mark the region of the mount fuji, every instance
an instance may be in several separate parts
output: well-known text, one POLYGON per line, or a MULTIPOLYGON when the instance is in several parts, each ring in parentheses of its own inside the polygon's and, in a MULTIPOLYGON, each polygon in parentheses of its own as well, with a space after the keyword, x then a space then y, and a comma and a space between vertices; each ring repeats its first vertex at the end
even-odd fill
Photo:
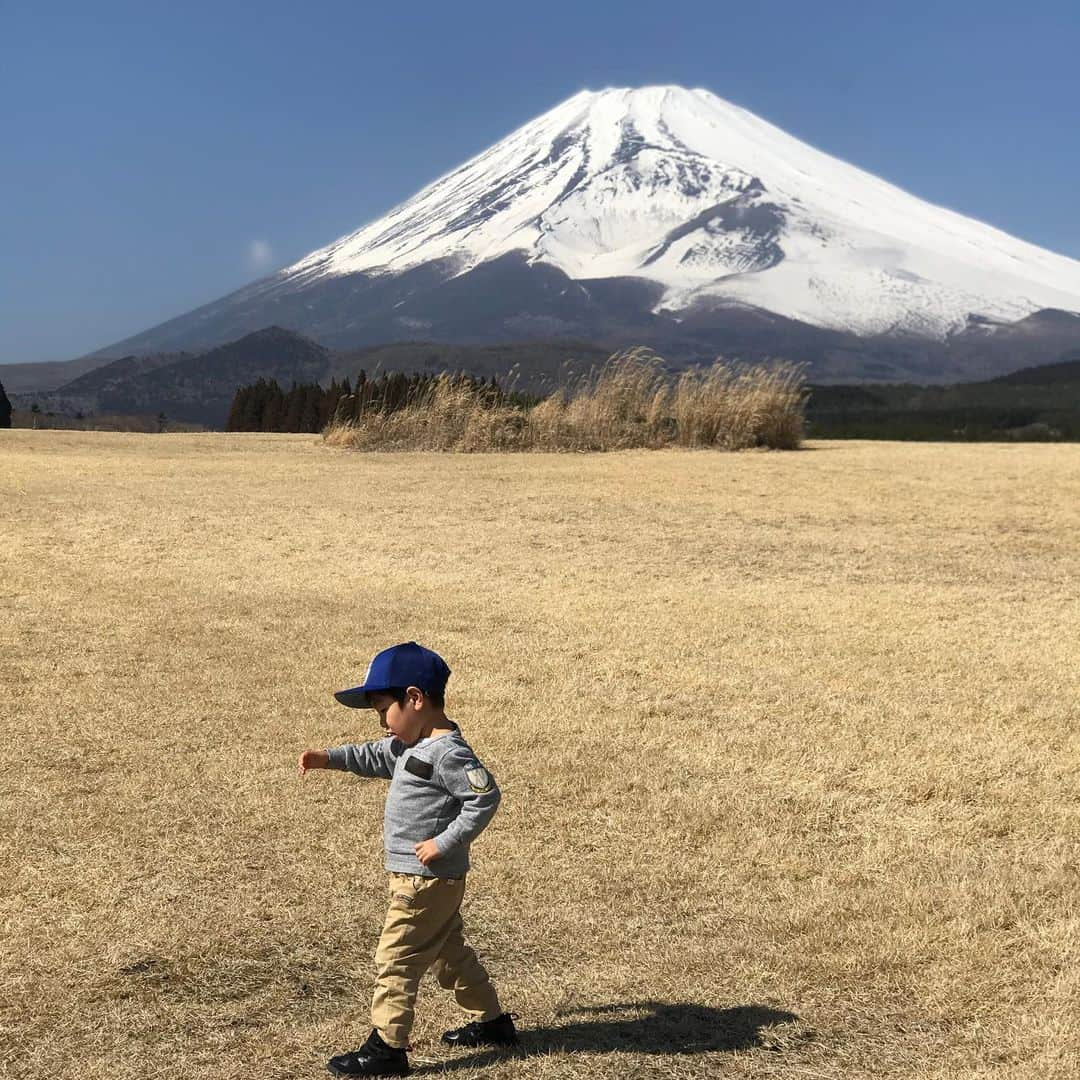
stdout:
POLYGON ((803 359, 820 378, 916 376, 931 380, 988 375, 1035 362, 1053 362, 1080 341, 1080 263, 908 194, 887 182, 815 149, 708 91, 668 86, 581 92, 439 179, 379 219, 240 291, 94 354, 101 357, 213 347, 270 324, 289 327, 337 350, 389 341, 502 342, 553 339, 591 340, 617 347, 643 343, 680 362, 710 359, 718 353, 803 359))

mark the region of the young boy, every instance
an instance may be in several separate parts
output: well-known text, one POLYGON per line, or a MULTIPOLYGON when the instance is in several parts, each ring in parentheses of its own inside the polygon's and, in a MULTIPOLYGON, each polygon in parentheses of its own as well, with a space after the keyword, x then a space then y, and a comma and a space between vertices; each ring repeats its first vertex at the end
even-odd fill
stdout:
POLYGON ((388 735, 380 740, 322 750, 305 750, 298 761, 301 776, 311 769, 336 769, 391 780, 385 808, 384 838, 391 899, 375 956, 377 972, 372 1008, 372 1032, 360 1049, 331 1058, 327 1069, 339 1076, 406 1075, 409 1071, 407 1049, 419 979, 432 966, 441 986, 454 991, 458 1003, 473 1019, 463 1027, 443 1033, 442 1041, 453 1046, 506 1045, 518 1042, 512 1014, 504 1013, 487 973, 464 938, 460 910, 469 862, 469 845, 490 821, 501 799, 499 788, 444 711, 444 689, 451 671, 440 656, 412 641, 379 652, 370 664, 362 685, 334 694, 344 706, 375 709, 388 735))

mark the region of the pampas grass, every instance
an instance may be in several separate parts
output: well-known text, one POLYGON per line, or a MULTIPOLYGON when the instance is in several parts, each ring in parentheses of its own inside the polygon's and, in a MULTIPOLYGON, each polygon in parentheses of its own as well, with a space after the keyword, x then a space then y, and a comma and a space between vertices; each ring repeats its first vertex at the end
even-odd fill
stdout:
POLYGON ((613 355, 603 367, 558 390, 527 410, 492 404, 456 377, 446 374, 409 406, 391 413, 376 412, 354 421, 332 424, 324 434, 328 445, 361 450, 517 451, 602 451, 670 446, 707 447, 735 450, 757 447, 797 449, 803 437, 804 381, 803 367, 784 362, 750 367, 719 360, 709 367, 689 370, 672 382, 661 358, 643 348, 613 355))

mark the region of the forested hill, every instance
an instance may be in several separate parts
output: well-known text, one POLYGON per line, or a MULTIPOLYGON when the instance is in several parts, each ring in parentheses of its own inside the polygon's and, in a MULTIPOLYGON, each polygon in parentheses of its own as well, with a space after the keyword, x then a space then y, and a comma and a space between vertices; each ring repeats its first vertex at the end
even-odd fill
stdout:
MULTIPOLYGON (((304 405, 307 427, 324 413, 327 390, 365 372, 368 379, 398 373, 427 375, 445 371, 466 373, 481 380, 495 378, 505 390, 542 395, 601 366, 610 354, 606 347, 582 342, 546 341, 506 345, 453 345, 419 342, 391 344, 336 353, 292 331, 271 327, 201 354, 178 353, 118 359, 85 374, 50 395, 11 395, 16 408, 29 409, 32 404, 62 414, 143 414, 225 428, 238 388, 272 380, 286 396, 293 385, 318 389, 319 407, 304 405)), ((808 408, 810 437, 959 438, 1042 437, 1080 439, 1080 354, 1074 349, 1059 353, 1059 362, 1024 369, 992 379, 944 386, 869 383, 813 386, 808 408)))
POLYGON ((177 353, 117 359, 76 379, 50 394, 20 395, 20 405, 28 409, 33 402, 61 413, 165 414, 171 419, 195 422, 224 429, 237 389, 263 380, 276 382, 285 393, 292 384, 327 387, 356 377, 362 370, 375 379, 379 374, 464 372, 479 378, 497 377, 503 385, 541 393, 604 363, 610 350, 581 342, 537 342, 506 346, 400 343, 336 353, 292 331, 270 326, 229 344, 199 354, 177 353))
POLYGON ((1018 371, 992 380, 943 386, 923 386, 908 384, 833 385, 812 387, 807 406, 807 432, 810 438, 846 438, 919 439, 938 441, 1019 440, 1080 441, 1080 356, 1076 360, 1018 371))

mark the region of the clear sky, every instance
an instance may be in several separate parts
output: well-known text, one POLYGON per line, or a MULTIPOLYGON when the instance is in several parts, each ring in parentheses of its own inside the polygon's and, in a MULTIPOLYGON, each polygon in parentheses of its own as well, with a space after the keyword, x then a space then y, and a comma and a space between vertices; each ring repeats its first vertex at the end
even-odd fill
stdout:
POLYGON ((88 3, 0 0, 0 131, 0 363, 70 358, 94 350, 222 295, 366 223, 435 178, 580 89, 669 83, 709 89, 813 144, 928 199, 1080 259, 1080 7, 1075 0, 854 2, 723 4, 713 0, 482 2, 371 4, 350 0, 88 3))

